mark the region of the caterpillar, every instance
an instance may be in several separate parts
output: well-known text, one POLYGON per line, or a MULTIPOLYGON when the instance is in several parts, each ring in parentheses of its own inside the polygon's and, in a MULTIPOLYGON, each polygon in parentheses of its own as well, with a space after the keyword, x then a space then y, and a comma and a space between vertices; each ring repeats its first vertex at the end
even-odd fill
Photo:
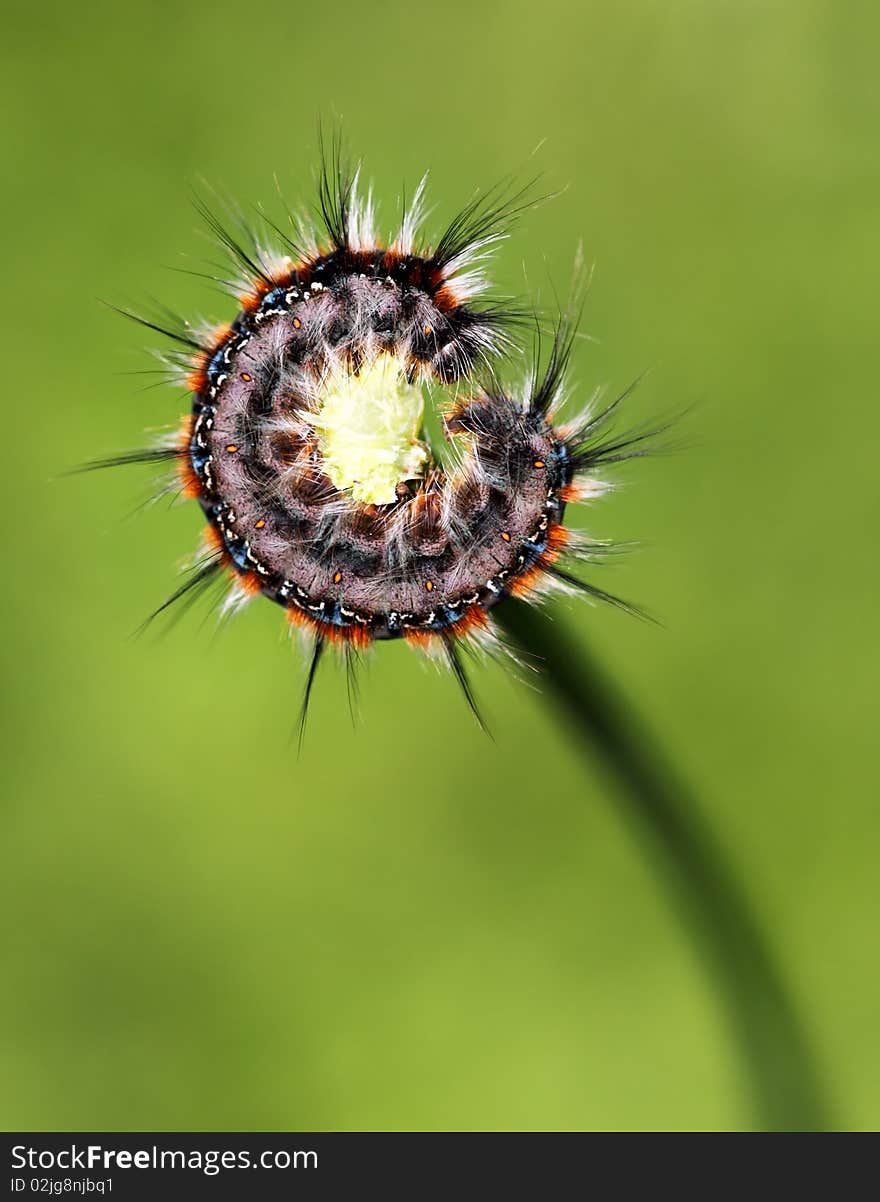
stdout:
POLYGON ((158 445, 93 462, 88 468, 135 463, 173 463, 180 492, 200 505, 206 523, 204 546, 188 575, 156 613, 199 593, 220 577, 228 581, 227 611, 260 594, 276 603, 311 642, 302 720, 325 647, 339 646, 350 662, 371 643, 400 638, 447 661, 479 721, 460 649, 503 647, 491 611, 508 597, 538 598, 555 589, 575 590, 636 613, 630 604, 573 574, 573 565, 600 560, 613 545, 575 534, 563 524, 566 506, 607 492, 601 469, 641 454, 656 430, 614 434, 611 423, 626 395, 560 423, 578 317, 574 304, 559 317, 544 367, 536 359, 524 385, 504 385, 499 368, 516 343, 524 311, 491 296, 486 259, 531 201, 526 190, 499 186, 467 203, 432 244, 424 243, 425 179, 405 205, 398 232, 385 243, 376 232, 372 194, 361 195, 358 167, 350 168, 337 147, 320 162, 316 227, 288 212, 288 229, 264 218, 274 251, 240 218, 231 227, 200 201, 196 204, 233 268, 233 278, 220 281, 238 297, 240 309, 230 324, 202 331, 169 313, 154 318, 126 313, 177 345, 163 361, 191 393, 191 408, 176 436, 158 445), (442 392, 442 456, 424 435, 425 392, 442 392))

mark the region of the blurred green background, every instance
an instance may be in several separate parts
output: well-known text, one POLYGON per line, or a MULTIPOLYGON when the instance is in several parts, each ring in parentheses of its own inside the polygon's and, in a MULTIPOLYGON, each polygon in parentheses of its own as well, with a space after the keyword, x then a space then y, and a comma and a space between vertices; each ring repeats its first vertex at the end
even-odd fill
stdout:
POLYGON ((695 402, 683 453, 630 467, 620 492, 582 516, 591 533, 645 540, 639 552, 595 579, 657 612, 662 629, 574 602, 556 606, 558 622, 592 649, 677 760, 745 883, 795 995, 840 1127, 880 1124, 877 742, 877 285, 880 250, 876 8, 827 0, 353 5, 105 3, 10 8, 2 52, 6 389, 3 752, 4 967, 0 1024, 3 1127, 47 1129, 749 1128, 757 1122, 719 995, 600 765, 583 762, 545 696, 494 666, 475 680, 497 741, 478 733, 452 683, 401 646, 380 647, 364 679, 361 723, 352 731, 339 669, 319 680, 303 757, 290 743, 304 672, 276 608, 260 603, 224 630, 192 614, 163 639, 128 637, 167 592, 202 523, 193 504, 129 516, 148 491, 149 468, 58 480, 65 467, 135 445, 183 411, 173 388, 143 390, 146 336, 99 305, 159 297, 183 312, 229 318, 231 305, 169 266, 197 268, 210 253, 188 199, 201 177, 245 201, 273 203, 275 173, 293 203, 312 201, 317 119, 339 116, 393 223, 399 191, 429 166, 438 224, 474 191, 510 171, 542 171, 559 198, 529 214, 497 257, 498 286, 548 304, 566 288, 578 239, 597 269, 574 366, 580 393, 651 370, 631 409, 641 419, 695 402))

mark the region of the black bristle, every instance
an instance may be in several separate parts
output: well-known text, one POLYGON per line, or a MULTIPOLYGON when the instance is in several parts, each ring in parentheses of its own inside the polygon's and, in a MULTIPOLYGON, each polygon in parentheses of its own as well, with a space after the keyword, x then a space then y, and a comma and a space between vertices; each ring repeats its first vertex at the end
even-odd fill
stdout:
POLYGON ((320 155, 320 167, 318 181, 318 212, 335 249, 341 251, 349 245, 350 216, 356 173, 344 156, 342 138, 338 130, 334 131, 328 148, 323 131, 319 128, 318 136, 320 155))
POLYGON ((449 636, 444 637, 447 661, 456 679, 466 703, 482 732, 492 737, 478 707, 461 655, 459 645, 449 636))
POLYGON ((315 638, 305 686, 298 724, 298 751, 302 749, 312 691, 318 669, 326 643, 324 636, 318 633, 315 638))
POLYGON ((164 325, 148 317, 112 304, 108 302, 104 302, 108 308, 132 321, 177 343, 198 352, 202 352, 206 349, 196 338, 187 325, 181 320, 176 330, 171 324, 164 325))
POLYGON ((223 556, 219 553, 211 553, 209 557, 203 560, 192 568, 183 583, 156 609, 147 617, 135 633, 139 636, 163 613, 176 604, 182 602, 177 608, 177 618, 179 619, 218 577, 223 567, 223 556))
MULTIPOLYGON (((551 349, 545 369, 535 384, 529 403, 529 413, 535 416, 546 417, 551 406, 559 394, 564 379, 568 369, 581 315, 580 310, 575 311, 569 310, 559 316, 555 330, 551 349)), ((540 329, 538 326, 536 336, 535 360, 540 359, 540 329)))
POLYGON ((502 236, 520 215, 541 201, 534 194, 536 179, 512 192, 510 180, 503 180, 484 193, 476 196, 461 209, 447 226, 434 249, 433 260, 437 265, 442 267, 486 239, 502 236))
POLYGON ((230 230, 199 195, 195 193, 192 203, 196 210, 208 226, 220 245, 226 249, 233 261, 249 274, 260 279, 268 286, 273 282, 265 264, 261 263, 255 250, 248 250, 257 243, 254 234, 241 217, 236 218, 242 238, 230 230))
POLYGON ((678 424, 683 414, 674 415, 657 424, 638 426, 619 434, 600 432, 612 419, 644 376, 640 376, 612 401, 597 413, 585 417, 566 439, 570 454, 570 462, 574 472, 588 472, 602 466, 620 463, 658 453, 666 448, 657 442, 660 437, 678 424))
POLYGON ((630 615, 646 621, 656 622, 646 611, 618 596, 582 580, 574 576, 555 564, 546 564, 544 570, 555 579, 584 593, 594 599, 617 608, 630 615))
POLYGON ((169 462, 178 459, 181 454, 180 448, 171 446, 167 447, 160 446, 156 447, 138 449, 86 462, 70 470, 66 475, 74 475, 107 468, 137 464, 148 464, 169 462))

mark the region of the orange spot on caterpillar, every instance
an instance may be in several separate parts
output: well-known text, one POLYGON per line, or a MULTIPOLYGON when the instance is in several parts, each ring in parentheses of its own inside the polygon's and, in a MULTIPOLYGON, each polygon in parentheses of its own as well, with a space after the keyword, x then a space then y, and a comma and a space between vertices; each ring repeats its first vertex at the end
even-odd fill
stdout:
POLYGON ((240 376, 241 380, 245 382, 251 382, 253 378, 250 374, 246 372, 242 372, 240 376))
POLYGON ((237 452, 238 448, 235 444, 230 444, 225 447, 227 453, 232 454, 237 452))
POLYGON ((264 519, 259 519, 255 524, 255 529, 262 529, 265 527, 266 523, 264 519))
POLYGON ((293 321, 293 325, 295 329, 300 329, 302 324, 300 319, 298 317, 294 317, 293 321))
POLYGON ((429 592, 433 591, 434 587, 433 581, 427 580, 425 586, 426 590, 429 592))
POLYGON ((333 584, 339 584, 342 578, 342 571, 337 571, 333 577, 333 584))
POLYGON ((538 459, 533 462, 534 468, 538 469, 542 469, 546 466, 544 460, 538 459))
POLYGON ((510 533, 506 531, 501 531, 500 535, 503 540, 508 543, 511 541, 511 537, 510 533))
POLYGON ((426 337, 430 336, 433 331, 431 326, 427 323, 423 328, 423 333, 426 337))

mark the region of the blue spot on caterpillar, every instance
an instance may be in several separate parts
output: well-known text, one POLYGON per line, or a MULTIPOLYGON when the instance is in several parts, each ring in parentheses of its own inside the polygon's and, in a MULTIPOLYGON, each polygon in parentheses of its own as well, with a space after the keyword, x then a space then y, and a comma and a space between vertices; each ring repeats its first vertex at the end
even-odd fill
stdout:
POLYGON ((185 495, 198 500, 207 521, 208 553, 161 609, 206 587, 225 571, 232 580, 235 604, 259 593, 283 607, 291 621, 314 636, 306 702, 326 641, 352 652, 376 641, 401 638, 446 656, 472 708, 474 702, 457 648, 457 640, 493 641, 491 610, 509 596, 534 597, 553 588, 577 589, 631 611, 632 606, 567 572, 563 560, 595 562, 609 545, 571 536, 562 523, 567 503, 602 493, 596 471, 642 453, 656 429, 619 436, 606 432, 622 398, 560 426, 556 423, 577 323, 570 311, 559 319, 547 363, 526 390, 499 385, 495 367, 512 343, 518 312, 488 298, 481 261, 529 202, 523 191, 510 195, 497 188, 467 205, 431 247, 416 244, 424 189, 420 186, 395 239, 386 246, 373 231, 371 202, 358 197, 357 174, 346 169, 337 150, 323 164, 318 194, 326 235, 297 244, 276 228, 283 254, 270 260, 250 233, 231 232, 203 206, 203 215, 244 279, 236 285, 242 308, 231 324, 197 338, 187 324, 139 320, 182 346, 172 362, 192 393, 192 408, 176 443, 94 463, 176 461, 185 495), (422 436, 422 384, 455 391, 442 416, 450 463, 440 464, 422 436))

